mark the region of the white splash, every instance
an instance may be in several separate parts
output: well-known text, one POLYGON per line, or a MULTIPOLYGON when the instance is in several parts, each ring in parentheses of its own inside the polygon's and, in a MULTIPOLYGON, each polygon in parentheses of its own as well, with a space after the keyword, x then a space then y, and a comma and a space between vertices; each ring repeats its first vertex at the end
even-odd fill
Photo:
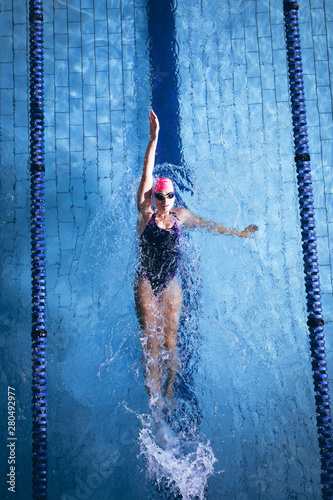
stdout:
POLYGON ((159 428, 154 435, 151 422, 145 421, 139 435, 141 454, 146 458, 148 465, 148 473, 149 479, 155 480, 159 487, 164 486, 174 493, 180 495, 185 500, 198 499, 203 500, 205 491, 209 477, 214 473, 213 464, 217 461, 208 440, 206 444, 202 443, 199 437, 189 437, 181 433, 176 434, 170 426, 164 422, 159 424, 159 428))

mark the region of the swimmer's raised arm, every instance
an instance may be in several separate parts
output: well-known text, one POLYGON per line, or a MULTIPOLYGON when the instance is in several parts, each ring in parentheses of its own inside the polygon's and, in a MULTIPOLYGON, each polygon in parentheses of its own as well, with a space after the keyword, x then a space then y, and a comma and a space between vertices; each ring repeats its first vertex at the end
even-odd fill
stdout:
POLYGON ((155 161, 156 146, 157 146, 159 130, 159 122, 157 117, 152 109, 149 115, 150 127, 150 140, 147 147, 144 162, 142 176, 138 192, 137 200, 137 204, 139 212, 151 208, 151 198, 153 182, 153 172, 155 161))
POLYGON ((196 216, 187 209, 181 208, 178 215, 179 221, 189 228, 195 228, 197 227, 206 228, 210 231, 215 231, 219 233, 219 234, 234 235, 234 234, 240 237, 245 238, 249 237, 258 230, 258 227, 254 225, 250 225, 242 231, 239 231, 234 228, 227 229, 220 224, 218 224, 212 221, 207 221, 203 219, 196 216))

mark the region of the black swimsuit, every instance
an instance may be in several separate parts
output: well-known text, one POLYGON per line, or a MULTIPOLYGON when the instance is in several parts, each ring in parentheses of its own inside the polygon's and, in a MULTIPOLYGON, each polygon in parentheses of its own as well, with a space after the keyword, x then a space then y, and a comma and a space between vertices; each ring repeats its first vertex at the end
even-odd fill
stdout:
POLYGON ((148 223, 140 238, 140 242, 139 246, 140 252, 140 261, 139 276, 143 277, 148 279, 155 295, 159 294, 168 284, 174 277, 176 273, 178 260, 179 236, 179 230, 176 220, 170 229, 163 229, 157 226, 156 221, 156 214, 154 213, 148 223))

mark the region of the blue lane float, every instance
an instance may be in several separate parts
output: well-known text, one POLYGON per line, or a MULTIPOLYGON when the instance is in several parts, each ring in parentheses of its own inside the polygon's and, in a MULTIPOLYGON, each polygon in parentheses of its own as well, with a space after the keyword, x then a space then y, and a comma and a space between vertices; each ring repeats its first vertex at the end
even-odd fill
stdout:
POLYGON ((297 172, 302 239, 308 319, 307 323, 309 331, 317 417, 317 426, 321 459, 322 475, 321 473, 322 494, 324 499, 333 498, 333 460, 332 437, 332 424, 325 349, 324 328, 322 313, 319 273, 316 238, 312 183, 304 90, 298 15, 299 3, 284 0, 284 15, 287 55, 295 150, 295 161, 297 172))
POLYGON ((30 108, 30 183, 31 205, 31 266, 32 288, 32 328, 31 332, 32 346, 32 440, 33 499, 47 498, 47 413, 46 344, 47 335, 46 320, 46 251, 45 228, 45 177, 44 144, 44 85, 43 52, 43 2, 39 0, 29 0, 29 32, 30 108))

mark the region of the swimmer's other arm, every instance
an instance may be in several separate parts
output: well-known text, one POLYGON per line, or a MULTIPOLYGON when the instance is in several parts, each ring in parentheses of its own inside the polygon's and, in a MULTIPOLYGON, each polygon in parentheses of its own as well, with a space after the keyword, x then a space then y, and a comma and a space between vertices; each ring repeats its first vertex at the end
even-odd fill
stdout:
POLYGON ((181 222, 185 224, 186 227, 191 228, 201 227, 202 228, 206 228, 210 231, 218 232, 220 234, 232 235, 236 235, 243 238, 247 238, 252 236, 259 228, 255 225, 250 225, 242 231, 239 231, 234 228, 227 229, 220 224, 218 224, 212 221, 207 221, 203 219, 196 216, 187 209, 183 208, 180 209, 179 218, 181 222))

